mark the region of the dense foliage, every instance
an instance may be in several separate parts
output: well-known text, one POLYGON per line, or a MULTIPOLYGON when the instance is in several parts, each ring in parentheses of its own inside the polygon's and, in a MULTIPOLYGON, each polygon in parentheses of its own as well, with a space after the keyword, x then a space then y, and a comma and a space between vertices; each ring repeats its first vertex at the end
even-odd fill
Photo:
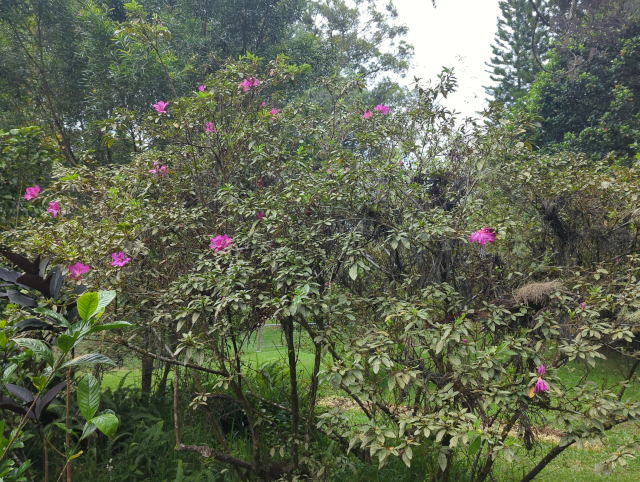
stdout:
MULTIPOLYGON (((310 67, 288 65, 282 57, 266 65, 250 55, 210 75, 196 92, 178 99, 160 99, 142 118, 140 134, 147 147, 129 164, 98 168, 56 166, 53 185, 30 202, 37 205, 58 202, 59 214, 44 213, 3 236, 4 243, 32 257, 42 252, 56 261, 90 267, 81 277, 92 290, 117 290, 117 308, 102 315, 127 320, 135 327, 100 338, 116 360, 123 351, 140 355, 147 367, 162 363, 158 394, 172 392, 172 442, 177 452, 201 457, 200 467, 222 474, 226 468, 241 480, 330 480, 350 465, 375 459, 381 466, 395 459, 411 466, 413 455, 433 461, 431 479, 460 481, 456 461, 465 461, 465 476, 477 481, 490 480, 497 462, 528 453, 538 461, 521 479, 531 480, 569 446, 601 439, 614 426, 637 421, 640 403, 624 395, 638 364, 639 261, 637 250, 640 189, 638 167, 591 161, 578 153, 536 154, 530 145, 540 126, 537 117, 495 109, 485 114, 485 122, 457 125, 440 100, 455 88, 455 79, 445 72, 434 85, 416 85, 416 101, 392 108, 344 100, 361 82, 323 77, 314 85, 326 100, 320 105, 303 99, 280 103, 310 67), (252 337, 266 321, 280 325, 286 347, 272 364, 259 366, 245 355, 252 337), (625 379, 595 386, 586 376, 603 362, 605 347, 632 362, 625 379), (533 426, 553 422, 565 435, 542 456, 533 426), (328 390, 351 401, 360 418, 318 402, 328 390), (572 383, 560 376, 562 367, 579 360, 585 377, 572 383), (173 390, 167 389, 173 369, 173 390)), ((637 439, 613 453, 599 469, 608 471, 636 455, 637 439)), ((19 322, 22 313, 16 311, 9 324, 19 322)))

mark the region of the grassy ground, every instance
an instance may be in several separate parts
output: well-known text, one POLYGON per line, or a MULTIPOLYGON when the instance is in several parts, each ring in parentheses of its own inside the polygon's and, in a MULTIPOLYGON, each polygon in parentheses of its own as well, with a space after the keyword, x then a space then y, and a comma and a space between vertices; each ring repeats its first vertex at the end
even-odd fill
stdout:
MULTIPOLYGON (((608 432, 603 444, 598 444, 579 449, 574 446, 567 449, 550 464, 535 480, 551 482, 597 482, 601 481, 640 482, 640 458, 629 462, 627 467, 617 469, 609 476, 594 473, 594 468, 608 458, 613 451, 636 436, 640 435, 640 427, 630 424, 624 424, 608 432)), ((519 481, 558 441, 551 436, 545 440, 541 440, 533 452, 528 453, 522 448, 517 450, 518 458, 510 463, 502 459, 497 464, 496 477, 502 482, 519 481)), ((245 345, 243 356, 249 367, 259 367, 268 362, 286 359, 287 355, 280 329, 272 328, 264 331, 259 352, 255 338, 245 345)), ((610 355, 610 359, 591 372, 587 380, 600 385, 604 384, 609 385, 625 378, 629 370, 628 363, 618 357, 610 355)), ((139 368, 125 365, 122 369, 106 373, 103 379, 103 386, 115 389, 121 384, 125 386, 139 386, 141 377, 139 368)), ((580 363, 573 363, 561 369, 559 374, 563 381, 570 386, 579 383, 583 372, 580 363)), ((307 376, 313 365, 313 354, 304 349, 310 340, 303 337, 298 339, 300 349, 297 354, 300 365, 307 376)), ((625 392, 624 399, 637 400, 640 396, 640 384, 637 383, 625 392)), ((350 480, 364 480, 371 481, 380 480, 377 470, 371 469, 364 478, 358 476, 350 480)), ((353 408, 349 408, 346 413, 356 423, 364 421, 364 416, 353 408)), ((404 477, 399 472, 397 480, 416 480, 407 472, 404 477)), ((520 441, 514 436, 508 440, 516 446, 520 446, 520 441)), ((333 390, 327 389, 321 395, 333 394, 333 390)))

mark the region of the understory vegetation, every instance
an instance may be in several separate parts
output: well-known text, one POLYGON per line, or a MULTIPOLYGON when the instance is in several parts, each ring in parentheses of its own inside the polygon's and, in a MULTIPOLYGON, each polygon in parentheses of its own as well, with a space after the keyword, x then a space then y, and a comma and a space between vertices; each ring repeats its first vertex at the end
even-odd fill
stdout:
POLYGON ((634 66, 622 60, 581 73, 597 55, 608 56, 617 41, 634 53, 636 9, 620 11, 616 2, 552 2, 544 12, 550 51, 535 64, 531 89, 495 102, 475 118, 461 119, 445 105, 458 86, 453 70, 403 89, 377 73, 407 70, 400 55, 393 60, 381 45, 405 34, 391 7, 382 15, 372 3, 349 10, 343 2, 272 4, 275 26, 265 38, 249 36, 247 21, 269 29, 244 9, 245 18, 208 46, 226 57, 178 56, 212 40, 207 5, 154 6, 151 14, 136 2, 118 8, 90 5, 75 15, 49 18, 29 2, 2 6, 3 49, 18 48, 33 63, 12 86, 26 86, 31 75, 34 98, 13 97, 9 124, 37 102, 42 127, 13 127, 2 136, 7 173, 0 243, 0 373, 2 377, 0 482, 36 481, 458 481, 605 480, 636 481, 640 472, 640 388, 637 375, 640 362, 640 177, 632 86, 601 87, 614 99, 588 122, 567 122, 568 110, 548 103, 581 88, 578 79, 623 72, 632 80, 634 66), (85 73, 85 106, 71 118, 71 105, 50 100, 61 70, 47 71, 41 27, 59 22, 84 22, 82 62, 106 61, 103 79, 85 73), (131 99, 99 111, 127 80, 136 82, 148 75, 131 99), (588 40, 608 45, 583 63, 565 64, 588 40), (611 37, 591 34, 624 12, 627 24, 611 37), (99 25, 118 51, 116 60, 91 37, 99 25), (358 19, 372 36, 358 38, 358 28, 340 30, 336 17, 358 19), (598 138, 596 123, 618 132, 615 137, 598 138), (135 61, 154 67, 156 73, 127 64, 135 61), (335 49, 337 29, 344 48, 335 49), (197 20, 203 39, 192 33, 197 20), (564 33, 551 29, 563 21, 564 33))

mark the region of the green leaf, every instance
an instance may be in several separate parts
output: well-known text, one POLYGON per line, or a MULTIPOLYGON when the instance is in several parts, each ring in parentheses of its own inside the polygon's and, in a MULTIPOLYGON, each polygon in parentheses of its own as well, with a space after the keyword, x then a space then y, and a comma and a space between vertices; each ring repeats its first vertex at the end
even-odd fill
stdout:
POLYGON ((108 437, 113 437, 117 430, 119 422, 117 418, 114 414, 110 413, 104 413, 92 419, 91 423, 98 427, 98 429, 102 432, 108 437))
POLYGON ((53 319, 66 328, 70 327, 68 320, 61 315, 61 314, 45 308, 37 308, 32 311, 43 314, 53 319))
POLYGON ((108 323, 101 325, 96 325, 91 328, 87 333, 92 333, 100 331, 116 329, 127 327, 133 325, 131 323, 124 321, 116 321, 114 322, 108 323))
POLYGON ((108 364, 113 366, 117 366, 115 362, 109 358, 101 354, 92 353, 90 354, 82 355, 75 358, 63 364, 60 368, 72 367, 83 364, 93 364, 97 363, 108 364))
POLYGON ((480 448, 481 446, 481 437, 479 434, 471 444, 470 443, 469 450, 469 456, 474 456, 480 448))
POLYGON ((358 271, 358 265, 355 263, 354 263, 349 270, 349 275, 354 281, 357 277, 358 271))
POLYGON ((82 319, 82 320, 86 321, 95 313, 99 303, 99 294, 95 292, 85 292, 79 299, 78 297, 77 306, 79 315, 82 319))
POLYGON ((46 344, 39 340, 24 338, 12 339, 18 345, 30 349, 39 356, 46 361, 49 366, 53 366, 54 362, 53 354, 46 344))
POLYGON ((32 376, 28 377, 30 378, 33 384, 39 392, 41 391, 45 388, 47 380, 47 376, 32 376))
POLYGON ((91 316, 95 316, 98 312, 110 304, 116 296, 116 290, 111 290, 109 291, 102 291, 98 292, 98 303, 97 307, 91 315, 91 316))
POLYGON ((78 405, 84 417, 87 421, 91 421, 99 406, 101 397, 101 392, 100 385, 97 379, 89 373, 79 382, 77 392, 78 405))
POLYGON ((439 455, 438 459, 441 470, 444 472, 447 466, 447 459, 446 455, 442 452, 440 452, 439 455))
POLYGON ((65 354, 69 352, 73 347, 77 341, 79 333, 75 333, 73 336, 64 334, 59 335, 57 341, 57 345, 61 350, 65 354))

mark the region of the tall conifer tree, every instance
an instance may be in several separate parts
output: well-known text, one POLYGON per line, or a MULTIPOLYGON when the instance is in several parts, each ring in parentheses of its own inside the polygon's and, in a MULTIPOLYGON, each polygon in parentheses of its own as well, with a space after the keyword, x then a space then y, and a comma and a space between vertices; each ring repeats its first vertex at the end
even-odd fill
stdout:
MULTIPOLYGON (((501 0, 499 4, 502 14, 497 23, 498 29, 495 39, 495 44, 492 45, 493 57, 485 64, 490 68, 489 72, 494 85, 485 88, 487 94, 493 99, 512 104, 525 94, 528 88, 535 78, 536 73, 541 70, 532 52, 532 36, 536 13, 529 0, 501 0)), ((543 55, 548 48, 547 31, 542 22, 538 21, 536 30, 535 47, 538 55, 543 55)), ((541 1, 538 10, 545 16, 545 9, 541 1)))

